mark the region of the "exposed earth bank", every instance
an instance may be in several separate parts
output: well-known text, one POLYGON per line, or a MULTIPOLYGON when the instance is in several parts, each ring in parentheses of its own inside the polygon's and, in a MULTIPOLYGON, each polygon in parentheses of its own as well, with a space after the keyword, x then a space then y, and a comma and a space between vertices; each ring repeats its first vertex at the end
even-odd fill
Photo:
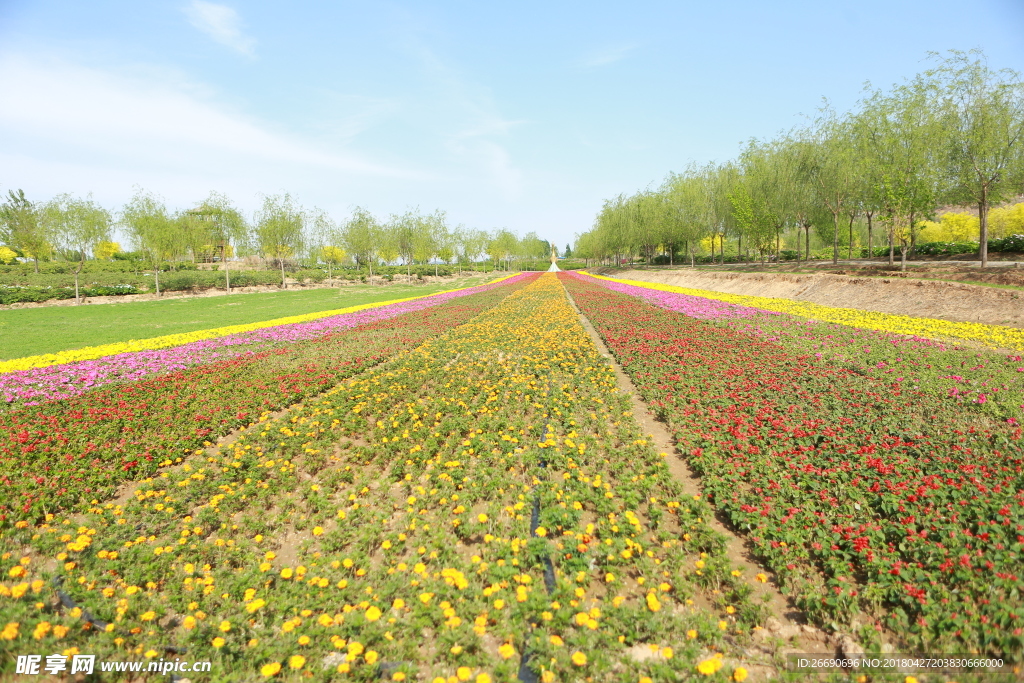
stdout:
POLYGON ((1024 292, 963 283, 895 278, 861 277, 827 274, 707 272, 684 269, 608 269, 590 271, 608 276, 726 293, 798 300, 824 305, 963 322, 973 322, 1022 328, 1024 324, 1024 292))

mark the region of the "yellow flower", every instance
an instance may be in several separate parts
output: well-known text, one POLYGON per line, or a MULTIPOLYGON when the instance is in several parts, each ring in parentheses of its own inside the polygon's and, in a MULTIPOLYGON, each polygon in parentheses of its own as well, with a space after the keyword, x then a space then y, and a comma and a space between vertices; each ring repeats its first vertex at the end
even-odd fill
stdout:
MULTIPOLYGON (((149 650, 145 651, 144 656, 148 658, 152 658, 157 657, 159 653, 155 650, 151 649, 149 650)), ((74 648, 72 649, 76 649, 78 648, 74 648)))
POLYGON ((300 669, 304 666, 306 659, 301 655, 294 655, 289 658, 288 663, 290 669, 296 670, 300 669))
POLYGON ((686 632, 686 637, 691 640, 695 639, 698 637, 698 633, 695 629, 691 629, 686 632))
POLYGON ((259 598, 246 605, 246 609, 249 613, 253 613, 265 606, 266 602, 261 598, 259 598))
POLYGON ((655 612, 659 611, 661 608, 661 604, 657 597, 655 593, 652 592, 647 594, 646 599, 647 606, 650 611, 655 612))
POLYGON ((155 611, 147 611, 140 616, 141 621, 151 621, 155 619, 156 615, 155 611))
POLYGON ((312 533, 315 536, 319 536, 323 534, 324 530, 321 526, 317 526, 313 528, 312 533))
POLYGON ((218 649, 223 647, 226 643, 225 639, 221 637, 215 637, 211 643, 214 648, 218 649))
POLYGON ((763 583, 767 582, 768 577, 763 573, 758 573, 755 577, 755 579, 759 582, 763 583))
POLYGON ((378 620, 382 615, 381 610, 375 606, 371 606, 367 610, 365 614, 367 620, 372 622, 378 620))
POLYGON ((304 635, 299 637, 297 641, 299 645, 303 646, 308 645, 311 640, 309 636, 304 635))
POLYGON ((727 630, 728 626, 728 623, 724 620, 720 620, 718 623, 718 627, 723 631, 727 630))
POLYGON ((661 655, 666 659, 672 659, 674 653, 671 647, 666 647, 661 650, 661 655))
POLYGON ((713 657, 702 661, 697 666, 698 672, 706 676, 712 675, 722 668, 723 664, 720 658, 713 657))
POLYGON ((915 678, 917 677, 911 676, 906 676, 904 682, 905 683, 918 683, 918 679, 915 678))
POLYGON ((33 634, 33 638, 37 640, 41 640, 49 631, 51 627, 51 623, 44 621, 36 625, 33 634))
POLYGON ((405 606, 405 601, 400 598, 394 600, 392 607, 395 609, 403 609, 405 606))
POLYGON ((458 680, 463 681, 468 681, 472 674, 472 670, 468 667, 463 666, 457 669, 456 674, 458 680))
POLYGON ((585 654, 579 651, 575 651, 571 656, 571 660, 574 665, 581 667, 587 664, 587 658, 585 654))
POLYGON ((218 626, 219 630, 225 633, 230 632, 232 627, 230 621, 224 620, 218 626))
POLYGON ((499 646, 498 650, 500 655, 503 659, 509 659, 515 655, 515 650, 514 646, 508 643, 504 643, 503 645, 499 646))
MULTIPOLYGON (((478 521, 481 523, 486 523, 489 519, 487 515, 483 513, 482 513, 478 515, 478 521)), ((487 675, 485 674, 480 674, 483 675, 487 675)))
POLYGON ((260 671, 263 676, 268 678, 272 677, 276 675, 280 672, 281 668, 281 664, 277 662, 272 662, 261 667, 260 671))
MULTIPOLYGON (((746 680, 748 676, 748 671, 743 667, 737 667, 734 671, 732 676, 733 680, 739 683, 746 680)), ((909 680, 907 683, 911 683, 909 680)))
POLYGON ((540 526, 535 530, 535 534, 539 537, 545 537, 548 533, 546 528, 542 526, 540 526))
POLYGON ((485 673, 479 673, 475 679, 475 683, 491 683, 492 681, 491 677, 485 673))
POLYGON ((282 569, 280 573, 281 578, 286 579, 291 579, 294 573, 290 567, 285 567, 287 568, 282 569))
POLYGON ((551 644, 559 647, 564 645, 564 641, 560 636, 556 635, 551 635, 550 640, 551 644))
POLYGON ((375 651, 371 650, 366 652, 364 656, 365 660, 368 664, 373 664, 379 659, 379 654, 375 651))

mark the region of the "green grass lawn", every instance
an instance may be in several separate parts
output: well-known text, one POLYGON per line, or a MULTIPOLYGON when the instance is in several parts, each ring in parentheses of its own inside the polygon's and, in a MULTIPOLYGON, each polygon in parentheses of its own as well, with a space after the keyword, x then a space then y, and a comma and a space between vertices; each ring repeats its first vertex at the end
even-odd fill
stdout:
POLYGON ((0 310, 0 360, 62 351, 116 342, 260 321, 375 302, 423 295, 445 290, 481 284, 499 277, 498 272, 440 284, 372 286, 362 285, 308 290, 261 293, 240 293, 227 296, 173 299, 154 301, 0 310))

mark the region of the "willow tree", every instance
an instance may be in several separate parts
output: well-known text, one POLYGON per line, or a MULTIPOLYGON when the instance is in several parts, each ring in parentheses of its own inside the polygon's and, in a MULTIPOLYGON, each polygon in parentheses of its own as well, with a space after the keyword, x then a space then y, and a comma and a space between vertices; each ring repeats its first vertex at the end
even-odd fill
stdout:
POLYGON ((991 70, 980 50, 963 52, 953 50, 937 68, 926 73, 942 82, 941 96, 936 103, 944 124, 948 198, 954 203, 974 203, 978 208, 980 227, 979 257, 983 267, 987 265, 988 216, 990 207, 1019 192, 1024 178, 1024 84, 1019 73, 1009 69, 991 70))
POLYGON ((137 249, 144 253, 153 266, 155 290, 157 297, 161 295, 159 276, 161 265, 165 260, 172 260, 181 254, 182 244, 175 222, 160 198, 139 188, 129 202, 121 210, 120 221, 137 249))
POLYGON ((343 242, 340 226, 326 211, 315 208, 309 214, 309 230, 317 260, 326 264, 328 269, 328 283, 333 285, 333 270, 343 262, 348 253, 340 246, 343 242))
POLYGON ((286 290, 285 262, 287 258, 298 256, 305 244, 306 213, 296 204, 289 194, 265 197, 262 207, 256 214, 254 235, 260 251, 268 260, 276 261, 280 268, 282 288, 286 290))
POLYGON ((840 116, 826 106, 822 111, 814 129, 808 129, 802 132, 803 141, 800 171, 806 182, 811 184, 820 203, 826 208, 832 219, 833 265, 838 264, 839 234, 839 220, 850 203, 854 200, 858 184, 857 169, 855 163, 856 150, 853 142, 851 121, 848 116, 840 116))
POLYGON ((862 111, 856 118, 864 122, 861 127, 870 142, 869 166, 871 170, 873 194, 877 196, 885 212, 890 248, 889 263, 893 261, 894 243, 899 240, 901 256, 901 270, 905 270, 908 250, 914 242, 917 223, 934 209, 937 194, 938 164, 933 151, 942 145, 943 127, 932 106, 937 91, 933 80, 920 77, 911 82, 893 89, 891 93, 874 92, 863 104, 862 111))
POLYGON ((242 214, 233 205, 228 196, 212 191, 207 198, 197 206, 184 212, 180 220, 186 225, 189 232, 189 239, 194 256, 200 252, 209 252, 212 258, 219 258, 225 272, 226 292, 231 294, 230 271, 230 260, 239 249, 243 249, 248 245, 250 238, 250 226, 242 214))
POLYGON ((91 198, 83 199, 75 198, 68 194, 61 194, 54 198, 43 207, 41 219, 46 222, 58 245, 66 252, 75 254, 77 263, 74 273, 75 277, 75 296, 76 304, 81 304, 80 287, 80 275, 84 267, 87 256, 92 253, 100 243, 110 239, 112 219, 108 211, 94 202, 91 198))
POLYGON ((32 258, 35 268, 35 272, 39 273, 39 259, 48 256, 51 250, 53 237, 46 222, 41 221, 38 208, 34 203, 27 199, 23 190, 9 190, 7 199, 0 207, 0 235, 4 243, 32 258))
POLYGON ((345 225, 342 232, 344 243, 348 251, 360 266, 367 265, 369 269, 369 276, 372 280, 372 270, 373 262, 380 248, 381 228, 376 218, 367 210, 357 206, 353 211, 352 215, 345 225))

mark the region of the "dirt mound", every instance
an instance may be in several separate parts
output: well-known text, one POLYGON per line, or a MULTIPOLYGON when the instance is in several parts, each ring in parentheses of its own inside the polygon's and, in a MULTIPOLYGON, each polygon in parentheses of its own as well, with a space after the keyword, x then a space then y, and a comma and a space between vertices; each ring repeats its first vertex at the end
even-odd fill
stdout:
POLYGON ((956 282, 880 277, 853 277, 844 275, 824 274, 709 272, 708 271, 667 270, 625 270, 607 274, 612 277, 659 283, 729 293, 806 301, 823 305, 964 322, 973 322, 1024 328, 1024 292, 956 282))

